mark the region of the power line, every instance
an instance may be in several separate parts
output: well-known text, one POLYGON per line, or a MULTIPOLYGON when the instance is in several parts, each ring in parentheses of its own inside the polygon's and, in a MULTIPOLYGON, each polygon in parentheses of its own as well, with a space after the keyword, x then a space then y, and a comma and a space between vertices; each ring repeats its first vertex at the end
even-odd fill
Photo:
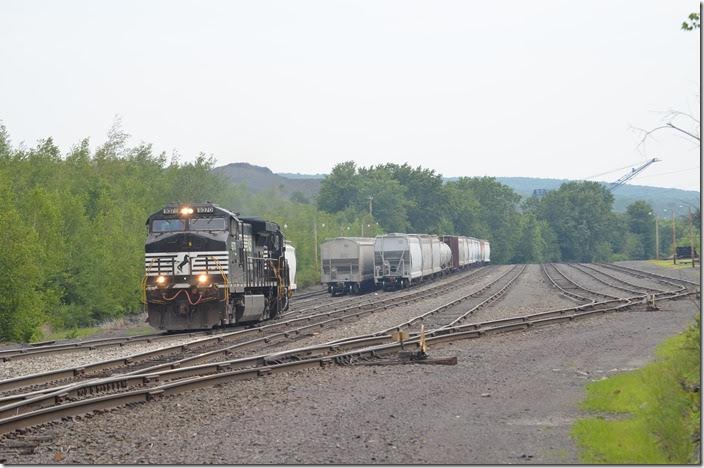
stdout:
POLYGON ((699 169, 699 166, 695 166, 697 167, 694 167, 683 169, 672 171, 661 173, 644 175, 638 175, 633 178, 633 179, 644 178, 654 177, 662 175, 665 175, 690 171, 695 169, 699 169))

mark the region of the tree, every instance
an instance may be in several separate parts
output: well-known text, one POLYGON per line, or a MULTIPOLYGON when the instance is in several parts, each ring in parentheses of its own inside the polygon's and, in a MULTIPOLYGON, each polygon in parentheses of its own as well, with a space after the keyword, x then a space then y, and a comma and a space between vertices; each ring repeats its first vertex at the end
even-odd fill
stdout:
POLYGON ((700 29, 700 13, 694 12, 689 14, 688 19, 681 24, 681 29, 687 31, 691 31, 695 29, 700 29))
POLYGON ((598 245, 609 240, 609 227, 611 220, 611 210, 613 202, 613 195, 599 183, 593 182, 570 182, 564 184, 557 190, 552 191, 542 198, 537 206, 536 213, 539 219, 545 220, 556 235, 560 250, 560 257, 567 261, 582 261, 591 262, 595 257, 596 249, 598 245))
MULTIPOLYGON (((387 164, 382 167, 405 189, 405 195, 407 202, 407 214, 409 231, 420 233, 440 233, 439 228, 443 215, 442 211, 437 209, 443 203, 443 183, 442 176, 433 170, 420 167, 413 168, 407 164, 400 165, 394 164, 387 164)), ((382 166, 377 167, 381 170, 382 166)))
POLYGON ((356 164, 352 161, 347 161, 336 165, 328 176, 322 180, 318 198, 318 205, 319 209, 331 213, 342 211, 359 199, 360 181, 357 172, 356 164))
POLYGON ((637 201, 627 207, 628 227, 629 232, 636 237, 630 241, 629 248, 629 258, 640 259, 655 258, 655 216, 653 215, 651 206, 647 203, 643 201, 637 201), (640 245, 637 249, 633 247, 637 241, 640 245))
POLYGON ((494 177, 480 177, 476 178, 461 178, 456 182, 462 191, 468 191, 472 193, 478 204, 478 208, 473 232, 463 232, 464 235, 486 238, 492 243, 492 261, 499 263, 507 263, 513 257, 519 233, 519 214, 517 210, 520 197, 509 187, 499 182, 494 177))

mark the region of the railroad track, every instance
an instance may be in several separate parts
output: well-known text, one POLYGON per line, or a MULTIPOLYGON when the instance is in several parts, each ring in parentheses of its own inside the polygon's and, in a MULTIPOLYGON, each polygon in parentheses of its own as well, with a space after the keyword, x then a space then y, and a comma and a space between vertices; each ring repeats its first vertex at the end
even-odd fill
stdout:
POLYGON ((396 331, 406 330, 410 332, 414 330, 413 326, 418 327, 422 324, 430 333, 434 330, 452 326, 464 320, 478 310, 494 302, 504 295, 523 273, 526 267, 525 265, 517 265, 480 289, 469 293, 459 298, 395 326, 381 331, 374 335, 381 335, 396 331), (457 313, 455 306, 471 298, 477 299, 477 303, 467 310, 457 313))
MULTIPOLYGON (((403 345, 398 343, 389 343, 390 336, 382 335, 350 339, 346 341, 236 359, 215 363, 143 373, 116 376, 63 386, 42 394, 26 395, 24 399, 0 406, 0 433, 5 433, 69 416, 73 416, 132 403, 140 403, 191 390, 239 380, 258 378, 281 372, 288 372, 295 369, 328 367, 334 365, 346 365, 375 360, 397 353, 403 345), (108 391, 116 392, 111 394, 89 395, 108 391)), ((431 345, 538 327, 626 309, 635 303, 624 298, 592 302, 535 314, 470 324, 439 328, 429 333, 426 342, 431 345)), ((698 293, 685 290, 673 293, 669 291, 654 300, 675 299, 698 293)), ((417 345, 420 338, 416 333, 406 341, 405 346, 417 345)))
POLYGON ((695 287, 699 287, 699 283, 681 278, 676 278, 669 276, 646 271, 620 265, 599 263, 598 266, 609 269, 626 273, 635 277, 646 278, 650 278, 661 281, 666 284, 674 284, 681 283, 688 288, 693 286, 695 287))
POLYGON ((299 294, 294 294, 294 296, 290 300, 298 302, 302 301, 307 300, 311 298, 317 298, 326 294, 327 293, 327 289, 324 289, 316 291, 299 294))
POLYGON ((595 267, 587 264, 578 264, 577 267, 581 269, 587 269, 597 274, 615 281, 626 286, 627 290, 646 293, 673 294, 680 292, 686 287, 672 283, 675 287, 675 289, 666 289, 649 286, 645 286, 631 282, 595 267))
POLYGON ((61 369, 18 377, 0 381, 0 392, 6 393, 20 389, 40 390, 42 386, 53 383, 64 383, 91 378, 121 369, 129 373, 141 370, 158 359, 168 359, 175 355, 180 359, 159 363, 147 369, 177 367, 186 363, 194 363, 212 359, 219 355, 227 355, 243 349, 294 340, 307 336, 324 327, 338 324, 343 321, 386 310, 390 307, 411 303, 425 297, 437 296, 457 287, 461 283, 475 280, 484 273, 486 269, 477 269, 451 281, 426 288, 388 294, 371 301, 325 312, 302 316, 287 320, 275 321, 256 327, 222 333, 195 340, 189 343, 157 349, 125 357, 96 362, 77 367, 61 369), (203 348, 216 347, 211 351, 201 352, 203 348))
POLYGON ((603 300, 602 298, 609 300, 623 300, 623 298, 602 292, 593 290, 578 282, 573 278, 568 275, 553 262, 548 264, 543 264, 543 271, 551 283, 561 291, 566 296, 572 299, 576 299, 585 303, 594 303, 603 300), (582 293, 578 294, 574 291, 579 291, 582 293), (584 296, 585 292, 589 296, 584 296))
POLYGON ((141 342, 146 343, 151 343, 176 337, 191 337, 212 334, 212 332, 204 331, 202 332, 164 333, 160 333, 126 337, 117 337, 98 339, 84 340, 68 343, 51 344, 35 346, 30 345, 22 347, 0 350, 0 361, 8 361, 45 354, 56 354, 68 352, 73 352, 81 350, 93 350, 106 347, 115 346, 122 346, 141 342))
MULTIPOLYGON (((40 355, 66 353, 73 353, 79 351, 91 351, 102 348, 140 343, 152 343, 177 337, 188 337, 207 336, 234 330, 251 327, 249 324, 199 331, 166 332, 128 337, 117 337, 83 340, 67 343, 57 343, 53 341, 0 350, 0 363, 40 355)), ((302 301, 297 300, 289 312, 281 315, 281 317, 290 317, 294 315, 302 315, 337 307, 342 304, 347 304, 364 301, 366 295, 342 297, 338 300, 328 300, 319 305, 301 308, 297 307, 319 299, 326 294, 328 290, 321 290, 298 296, 302 301)), ((472 274, 479 270, 473 270, 462 274, 472 274)), ((431 282, 418 286, 422 287, 434 284, 431 282)), ((365 299, 369 303, 373 302, 373 299, 365 299)))

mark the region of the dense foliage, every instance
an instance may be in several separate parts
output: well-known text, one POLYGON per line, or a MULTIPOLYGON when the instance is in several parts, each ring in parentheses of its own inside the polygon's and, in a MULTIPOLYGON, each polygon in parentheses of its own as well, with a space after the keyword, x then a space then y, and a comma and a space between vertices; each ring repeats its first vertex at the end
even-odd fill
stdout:
POLYGON ((268 194, 254 196, 211 172, 214 161, 202 155, 191 163, 180 163, 175 157, 168 161, 164 154, 154 155, 150 145, 142 145, 132 148, 126 146, 127 136, 117 128, 112 131, 107 142, 92 153, 85 140, 63 156, 50 138, 29 149, 12 147, 4 127, 0 127, 0 199, 3 208, 0 212, 0 277, 6 289, 0 300, 0 338, 26 341, 41 336, 40 327, 47 323, 56 328, 69 328, 91 324, 141 310, 139 285, 143 274, 145 223, 148 216, 170 202, 211 201, 247 215, 261 216, 279 223, 298 250, 298 284, 310 284, 318 280, 314 259, 314 227, 316 223, 318 240, 343 234, 356 235, 374 235, 380 231, 378 226, 356 212, 335 214, 319 213, 313 206, 282 199, 268 194))
MULTIPOLYGON (((210 201, 246 215, 260 216, 279 223, 298 251, 298 286, 317 283, 319 276, 315 258, 320 241, 341 235, 370 236, 390 231, 462 234, 491 240, 493 262, 583 261, 653 257, 653 219, 647 204, 637 202, 622 216, 612 213, 612 196, 596 183, 569 183, 540 200, 524 201, 513 190, 490 177, 464 178, 446 183, 432 170, 392 164, 361 168, 351 161, 338 165, 322 183, 316 206, 307 200, 285 199, 273 193, 254 194, 212 172, 214 160, 203 155, 188 163, 154 154, 151 145, 127 146, 127 136, 117 127, 112 130, 107 141, 92 152, 86 139, 63 155, 50 137, 31 148, 13 147, 5 128, 0 126, 0 242, 0 279, 6 287, 0 301, 0 338, 24 340, 40 337, 43 324, 62 329, 82 326, 141 310, 139 286, 143 273, 143 248, 146 217, 170 202, 210 201)), ((677 219, 677 238, 687 244, 688 222, 677 219)), ((664 232, 660 232, 661 253, 673 250, 664 232)))

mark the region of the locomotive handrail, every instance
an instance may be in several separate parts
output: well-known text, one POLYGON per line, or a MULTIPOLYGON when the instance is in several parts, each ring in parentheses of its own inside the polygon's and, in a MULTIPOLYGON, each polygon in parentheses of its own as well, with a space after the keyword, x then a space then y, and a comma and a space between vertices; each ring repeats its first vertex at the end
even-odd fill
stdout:
POLYGON ((224 270, 221 265, 218 259, 212 256, 207 257, 213 259, 215 263, 219 270, 224 282, 224 297, 223 301, 227 304, 229 304, 229 279, 228 275, 224 273, 224 270))

